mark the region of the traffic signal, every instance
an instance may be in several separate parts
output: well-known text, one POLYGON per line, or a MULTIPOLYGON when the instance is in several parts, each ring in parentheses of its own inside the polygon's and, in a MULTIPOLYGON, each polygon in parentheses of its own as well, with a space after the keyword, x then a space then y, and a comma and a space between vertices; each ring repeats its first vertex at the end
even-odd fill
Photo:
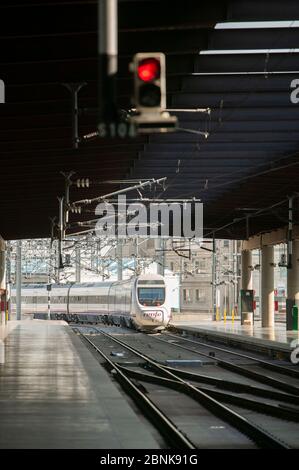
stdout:
POLYGON ((166 107, 165 55, 162 53, 137 53, 134 57, 131 67, 134 74, 134 94, 133 99, 137 112, 144 113, 155 113, 163 111, 166 107))
POLYGON ((135 108, 130 119, 132 123, 136 126, 138 133, 161 132, 166 132, 175 130, 178 119, 174 116, 170 116, 166 109, 166 78, 165 55, 159 52, 153 53, 138 53, 134 55, 130 68, 133 73, 134 87, 132 101, 135 108))

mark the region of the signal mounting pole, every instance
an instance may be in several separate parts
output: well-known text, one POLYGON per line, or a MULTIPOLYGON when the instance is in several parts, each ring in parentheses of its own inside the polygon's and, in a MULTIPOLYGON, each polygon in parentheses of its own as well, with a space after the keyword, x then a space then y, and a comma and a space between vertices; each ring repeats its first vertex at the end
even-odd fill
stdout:
POLYGON ((57 257, 58 255, 57 262, 57 270, 58 282, 59 284, 60 273, 60 269, 63 269, 64 265, 63 266, 62 253, 62 241, 63 241, 65 237, 65 233, 64 204, 64 197, 58 197, 59 205, 59 214, 58 235, 58 250, 57 257))
POLYGON ((98 81, 99 117, 99 122, 105 121, 112 122, 117 120, 116 89, 116 81, 118 66, 118 0, 98 0, 98 81))
POLYGON ((65 192, 63 204, 63 210, 64 228, 66 229, 69 221, 69 217, 70 199, 70 188, 73 183, 72 180, 72 176, 76 173, 73 171, 71 171, 67 173, 61 171, 60 173, 64 176, 65 180, 65 192))

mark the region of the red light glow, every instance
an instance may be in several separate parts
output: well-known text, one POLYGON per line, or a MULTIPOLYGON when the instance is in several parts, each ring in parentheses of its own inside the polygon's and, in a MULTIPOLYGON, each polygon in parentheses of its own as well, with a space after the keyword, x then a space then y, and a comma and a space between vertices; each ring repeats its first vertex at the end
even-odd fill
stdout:
POLYGON ((149 58, 141 61, 138 66, 138 76, 140 80, 147 82, 149 82, 159 77, 160 75, 160 61, 154 58, 149 58))

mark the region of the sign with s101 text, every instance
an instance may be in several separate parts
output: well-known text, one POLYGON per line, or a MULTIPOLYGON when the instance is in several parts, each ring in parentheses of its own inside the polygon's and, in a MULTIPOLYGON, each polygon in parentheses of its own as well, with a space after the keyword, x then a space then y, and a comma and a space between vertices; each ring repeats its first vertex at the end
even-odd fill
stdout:
POLYGON ((133 123, 127 122, 100 122, 97 127, 98 131, 99 138, 133 138, 137 135, 136 131, 136 127, 133 123))

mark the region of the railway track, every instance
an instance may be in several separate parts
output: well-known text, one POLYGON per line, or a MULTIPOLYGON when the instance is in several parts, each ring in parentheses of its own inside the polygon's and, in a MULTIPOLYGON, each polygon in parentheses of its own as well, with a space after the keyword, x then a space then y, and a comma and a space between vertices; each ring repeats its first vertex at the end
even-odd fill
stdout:
MULTIPOLYGON (((295 395, 275 390, 273 387, 269 388, 260 387, 250 383, 251 379, 246 384, 235 380, 229 380, 225 378, 220 378, 217 373, 217 377, 207 374, 179 369, 177 367, 174 369, 170 367, 164 362, 164 367, 169 370, 174 372, 184 378, 198 383, 202 383, 216 387, 223 390, 230 391, 237 394, 244 394, 256 397, 261 397, 266 399, 275 400, 280 403, 286 403, 289 405, 299 405, 299 397, 295 395)), ((89 333, 98 333, 102 331, 96 327, 89 327, 89 333)), ((143 335, 146 344, 149 338, 153 340, 157 339, 156 335, 146 336, 148 335, 143 335)), ((178 343, 170 343, 163 341, 162 343, 171 347, 176 347, 178 343)), ((294 411, 293 420, 296 420, 297 414, 293 407, 292 412, 294 411)), ((146 366, 149 370, 151 368, 150 364, 146 361, 146 366)), ((156 359, 156 362, 163 364, 161 359, 156 359)), ((196 351, 190 349, 191 353, 196 353, 196 351)), ((169 349, 169 354, 172 354, 169 349)), ((283 414, 279 417, 284 417, 283 414)))
MULTIPOLYGON (((273 435, 262 427, 252 422, 242 415, 223 404, 223 402, 232 403, 246 408, 280 417, 283 415, 284 419, 292 419, 299 422, 299 410, 289 406, 273 405, 242 397, 223 391, 212 389, 201 385, 197 386, 194 382, 203 382, 203 375, 178 370, 159 363, 147 355, 112 335, 102 330, 96 329, 96 333, 106 340, 119 346, 124 350, 128 351, 137 358, 143 366, 138 370, 117 363, 115 359, 111 360, 101 347, 85 334, 79 333, 83 340, 99 354, 109 369, 113 371, 115 377, 143 411, 162 434, 170 445, 181 448, 196 448, 196 444, 181 431, 161 409, 142 391, 142 387, 135 385, 146 382, 173 390, 194 400, 210 414, 233 428, 256 444, 259 448, 289 448, 288 444, 273 435), (144 371, 144 363, 148 370, 144 371)), ((284 396, 293 399, 285 394, 277 392, 276 398, 284 396)), ((226 388, 233 384, 226 382, 226 388)), ((296 395, 294 401, 298 404, 296 395)))
MULTIPOLYGON (((275 378, 274 377, 261 372, 258 372, 247 367, 241 366, 232 362, 213 355, 213 358, 219 366, 223 368, 252 379, 256 381, 273 387, 292 395, 299 396, 299 387, 288 383, 282 380, 275 378)), ((175 347, 185 350, 206 358, 211 358, 210 352, 199 351, 193 348, 181 344, 175 343, 175 347)), ((155 340, 166 343, 168 343, 167 340, 156 336, 155 340)), ((281 373, 279 365, 275 371, 281 373)), ((181 339, 174 335, 170 335, 168 336, 174 336, 177 340, 181 339)), ((246 358, 254 361, 256 359, 248 357, 246 358)), ((247 357, 244 354, 243 358, 247 357)), ((208 348, 210 346, 204 345, 208 348)), ((273 369, 275 366, 273 364, 273 369)), ((224 352, 224 349, 221 350, 224 352)))
POLYGON ((256 362, 264 368, 270 370, 274 371, 287 376, 292 377, 299 379, 299 369, 291 368, 287 366, 283 366, 279 364, 273 364, 272 362, 246 354, 210 344, 184 337, 178 334, 172 334, 167 332, 162 334, 164 336, 169 337, 180 341, 210 349, 236 357, 256 362))
POLYGON ((80 335, 94 348, 96 352, 100 354, 110 369, 113 370, 114 374, 121 385, 124 389, 141 409, 155 426, 158 426, 158 428, 168 443, 173 446, 180 449, 195 449, 196 447, 172 422, 146 395, 145 393, 140 390, 118 365, 114 362, 85 335, 80 335))

